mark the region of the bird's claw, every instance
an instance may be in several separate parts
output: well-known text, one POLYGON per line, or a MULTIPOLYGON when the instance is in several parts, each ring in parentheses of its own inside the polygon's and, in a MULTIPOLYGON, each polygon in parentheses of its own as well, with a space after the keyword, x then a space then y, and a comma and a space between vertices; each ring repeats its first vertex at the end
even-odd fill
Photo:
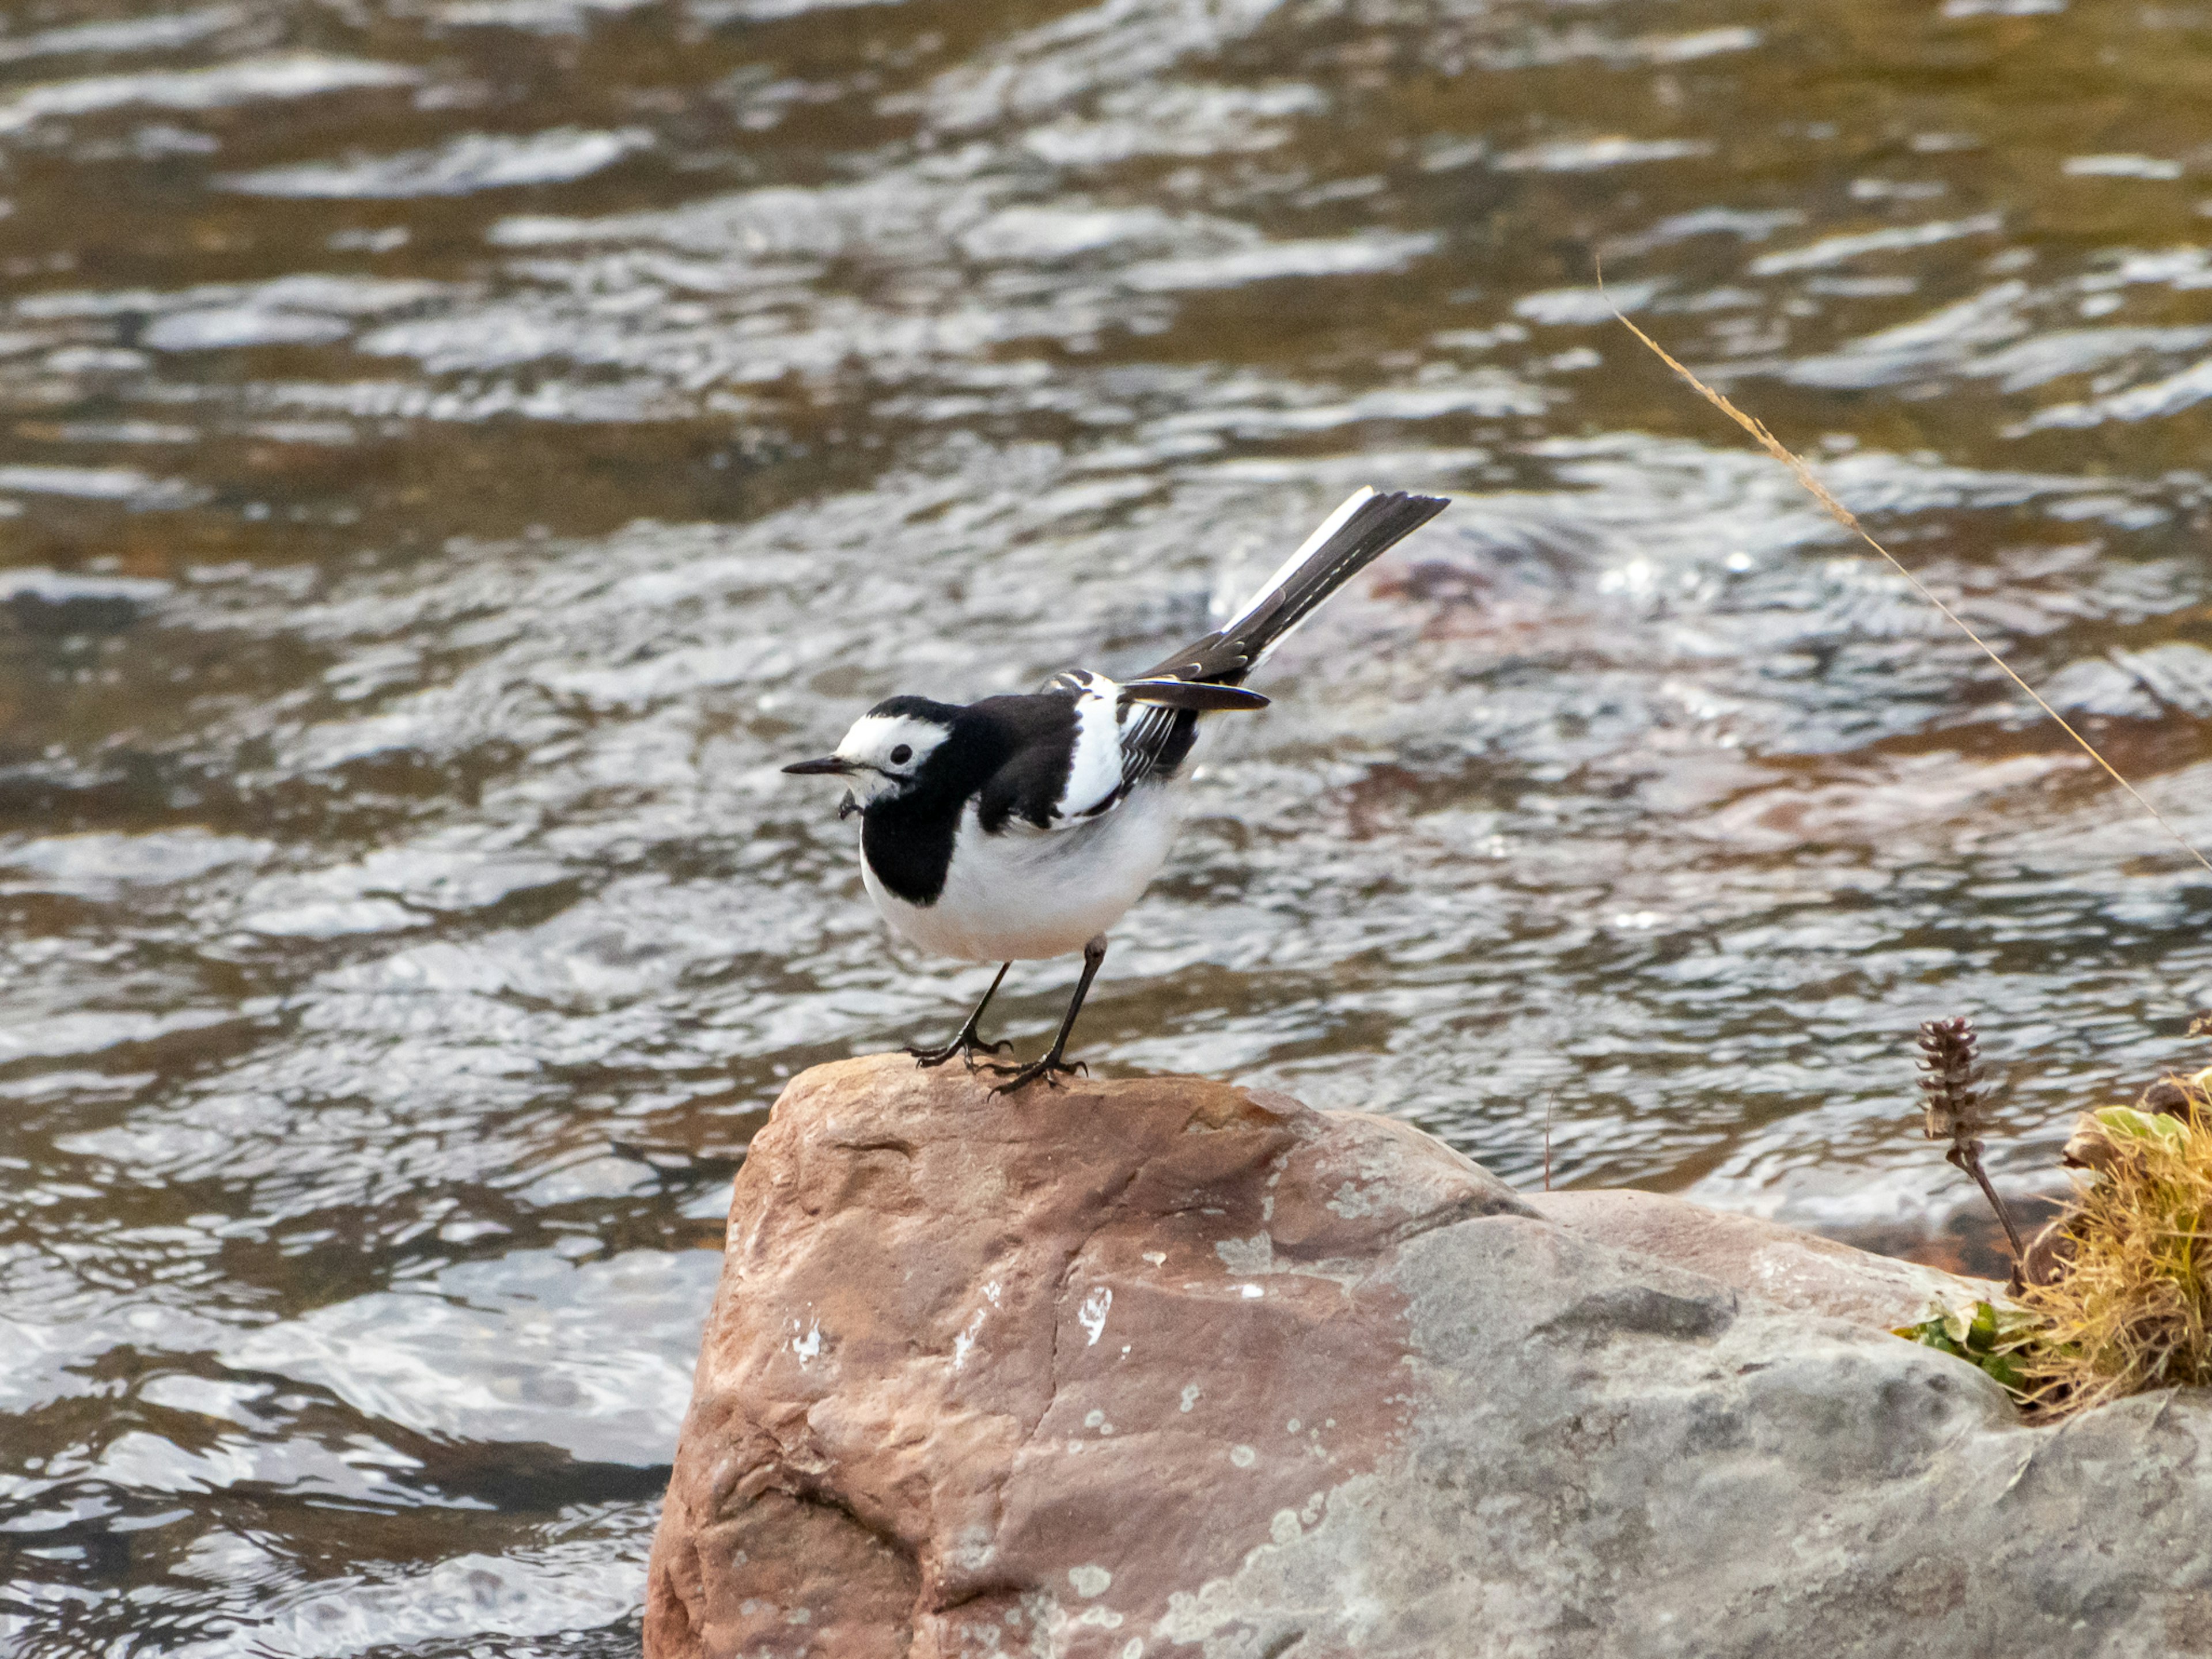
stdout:
POLYGON ((1055 1054, 1048 1054, 1036 1062, 1019 1067, 992 1066, 986 1068, 1006 1078, 1006 1081, 993 1086, 991 1092, 1002 1096, 1011 1095, 1041 1078, 1051 1087, 1058 1087, 1060 1074, 1072 1075, 1079 1073, 1087 1077, 1087 1065, 1080 1061, 1067 1061, 1055 1054))
POLYGON ((1006 1040, 986 1043, 968 1032, 937 1049, 908 1045, 904 1051, 915 1059, 918 1069, 933 1068, 957 1056, 962 1059, 970 1073, 978 1068, 977 1054, 996 1054, 1011 1049, 1012 1043, 1006 1040))

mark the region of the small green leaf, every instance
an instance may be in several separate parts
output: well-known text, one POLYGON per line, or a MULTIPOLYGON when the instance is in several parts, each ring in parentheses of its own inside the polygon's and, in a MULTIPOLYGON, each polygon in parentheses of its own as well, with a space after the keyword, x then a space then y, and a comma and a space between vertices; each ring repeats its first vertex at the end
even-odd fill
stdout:
POLYGON ((2187 1125, 2182 1119, 2162 1113, 2147 1113, 2127 1106, 2114 1106, 2100 1109, 2092 1115, 2115 1139, 2161 1139, 2178 1148, 2186 1144, 2190 1132, 2187 1125))
POLYGON ((2043 1316, 2026 1309, 2008 1305, 2000 1306, 1984 1304, 1991 1310, 1994 1329, 1993 1346, 2000 1347, 2014 1346, 2033 1338, 2045 1326, 2043 1316))
POLYGON ((1977 1362, 1982 1369, 2009 1391, 2016 1395, 2025 1394, 2027 1385, 2025 1374, 2017 1362, 2008 1354, 1999 1353, 1978 1358, 1977 1362))
POLYGON ((1895 1334, 1962 1359, 1985 1371, 2016 1397, 2026 1395, 2027 1375, 2014 1354, 2036 1340, 2043 1322, 2029 1310, 1982 1300, 1960 1309, 1937 1309, 1918 1324, 1895 1328, 1895 1334))

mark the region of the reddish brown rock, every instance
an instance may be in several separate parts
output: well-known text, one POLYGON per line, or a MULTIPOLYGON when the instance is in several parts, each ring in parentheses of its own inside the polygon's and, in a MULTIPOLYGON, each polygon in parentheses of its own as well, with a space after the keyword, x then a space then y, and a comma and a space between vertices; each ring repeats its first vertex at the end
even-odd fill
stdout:
POLYGON ((959 1654, 1027 1645, 1045 1626, 1072 1635, 1150 1629, 1176 1593, 1231 1570, 1288 1514, 1307 1516, 1327 1490, 1369 1468, 1404 1426, 1405 1298, 1375 1273, 1393 1247, 1424 1230, 1478 1215, 1529 1212, 1502 1182, 1409 1126, 1188 1079, 1073 1083, 1006 1102, 968 1078, 884 1056, 813 1069, 789 1086, 736 1181, 724 1269, 651 1570, 646 1646, 659 1659, 738 1654, 959 1654))
POLYGON ((1765 1659, 1813 1644, 1872 1659, 1952 1659, 1998 1644, 2062 1659, 2198 1650, 2212 1593, 2212 1407, 2191 1394, 2118 1401, 2048 1431, 2025 1427, 1986 1374, 1882 1331, 1921 1279, 1784 1230, 1633 1194, 1553 1195, 1551 1220, 1473 1164, 1407 1126, 1188 1079, 1075 1084, 1000 1101, 969 1078, 889 1057, 817 1068, 789 1086, 735 1183, 725 1267, 649 1571, 647 1659, 947 1659, 1026 1654, 1035 1659, 1765 1659))

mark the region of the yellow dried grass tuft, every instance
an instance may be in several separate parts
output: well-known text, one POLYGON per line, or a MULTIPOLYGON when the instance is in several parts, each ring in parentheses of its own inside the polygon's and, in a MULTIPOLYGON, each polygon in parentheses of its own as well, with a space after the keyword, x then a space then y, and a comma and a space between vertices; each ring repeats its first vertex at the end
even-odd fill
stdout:
POLYGON ((2088 1167, 2061 1223, 2058 1260, 2046 1282, 2026 1286, 2015 1299, 2038 1324, 2010 1354, 2021 1378, 2024 1404, 2041 1416, 2058 1418, 2154 1388, 2212 1384, 2212 1070, 2189 1079, 2171 1079, 2160 1089, 2179 1089, 2186 1098, 2184 1115, 2116 1106, 2082 1115, 2069 1148, 2069 1158, 2088 1167))

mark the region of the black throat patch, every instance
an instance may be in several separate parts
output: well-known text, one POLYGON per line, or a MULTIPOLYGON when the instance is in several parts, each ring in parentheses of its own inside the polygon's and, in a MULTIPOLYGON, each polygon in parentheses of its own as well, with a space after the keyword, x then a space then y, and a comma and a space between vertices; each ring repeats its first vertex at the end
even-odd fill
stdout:
POLYGON ((991 697, 965 708, 902 697, 878 706, 878 712, 918 714, 946 724, 950 734, 926 759, 908 789, 878 798, 864 810, 861 841, 864 858, 883 888, 908 903, 927 908, 942 896, 963 813, 975 798, 983 833, 1000 834, 1013 817, 1047 828, 1066 782, 1073 754, 1074 698, 1064 692, 991 697))
POLYGON ((915 698, 896 698, 872 711, 918 715, 946 725, 949 736, 925 759, 911 784, 901 792, 878 796, 864 809, 861 837, 863 857, 883 888, 912 905, 927 907, 942 895, 961 817, 967 801, 1005 761, 1005 750, 995 732, 971 718, 971 710, 915 698))

